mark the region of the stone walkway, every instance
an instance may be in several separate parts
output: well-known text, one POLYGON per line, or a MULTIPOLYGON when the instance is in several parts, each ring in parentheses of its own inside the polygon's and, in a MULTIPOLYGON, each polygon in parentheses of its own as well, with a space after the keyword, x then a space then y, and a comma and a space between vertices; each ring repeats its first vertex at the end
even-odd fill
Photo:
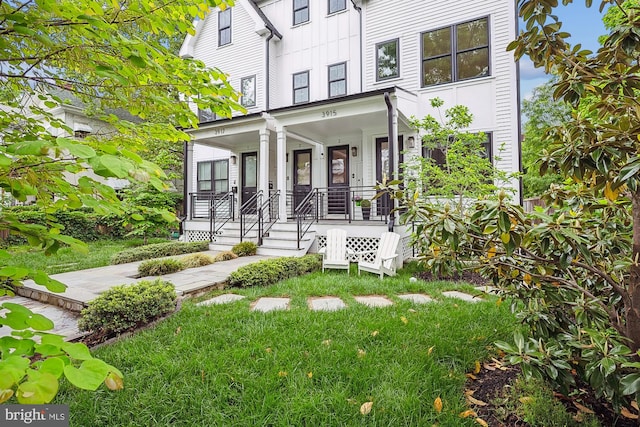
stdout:
MULTIPOLYGON (((278 298, 274 297, 262 297, 250 303, 250 311, 266 312, 289 309, 291 298, 285 297, 278 298)), ((308 308, 313 311, 335 311, 347 308, 347 305, 339 298, 334 296, 308 297, 307 304, 308 308)), ((364 296, 354 296, 355 302, 374 308, 379 308, 391 306, 395 303, 385 296, 375 295, 366 295, 364 296)), ((201 306, 226 304, 242 300, 246 297, 236 294, 223 294, 197 304, 201 306)), ((398 294, 397 298, 419 304, 425 304, 438 301, 425 294, 410 294, 398 294)), ((441 294, 448 298, 453 298, 472 303, 483 301, 483 299, 477 296, 457 291, 446 291, 441 294)), ((481 293, 490 293, 492 290, 485 287, 479 287, 475 289, 481 293)))

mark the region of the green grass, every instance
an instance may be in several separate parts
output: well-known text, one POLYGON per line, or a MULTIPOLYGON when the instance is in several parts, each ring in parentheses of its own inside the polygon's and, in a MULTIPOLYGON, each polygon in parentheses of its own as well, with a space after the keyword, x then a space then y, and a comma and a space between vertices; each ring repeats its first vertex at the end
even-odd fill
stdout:
POLYGON ((122 341, 96 350, 96 355, 121 369, 125 375, 125 390, 111 393, 102 387, 94 393, 64 387, 53 403, 70 404, 71 426, 346 426, 432 426, 475 426, 474 419, 459 419, 459 413, 467 409, 463 392, 466 373, 472 370, 476 360, 483 360, 495 354, 493 341, 508 339, 517 325, 506 304, 496 304, 496 298, 474 304, 441 297, 441 291, 455 289, 472 292, 472 287, 443 282, 409 282, 409 272, 401 271, 399 277, 381 280, 372 275, 347 277, 343 272, 316 273, 282 282, 271 287, 233 290, 249 298, 229 305, 200 307, 187 300, 180 312, 154 327, 122 341), (267 313, 249 312, 250 302, 261 296, 290 296, 291 310, 267 313), (307 307, 307 296, 339 295, 349 307, 336 312, 312 312, 307 307), (390 308, 370 308, 356 303, 352 295, 386 295, 396 303, 390 308), (398 299, 397 293, 422 292, 440 300, 436 303, 417 305, 398 299), (359 414, 360 405, 373 400, 373 410, 366 416, 359 414), (445 405, 441 413, 435 411, 433 403, 439 396, 445 405))
MULTIPOLYGON (((27 245, 13 246, 8 249, 12 256, 5 261, 6 265, 13 266, 20 266, 43 270, 50 274, 60 273, 110 265, 111 256, 124 249, 144 244, 141 239, 129 239, 127 240, 102 240, 87 243, 88 252, 77 252, 68 247, 61 248, 55 255, 47 256, 40 250, 27 245)), ((166 239, 149 239, 149 243, 157 243, 167 241, 166 239)))

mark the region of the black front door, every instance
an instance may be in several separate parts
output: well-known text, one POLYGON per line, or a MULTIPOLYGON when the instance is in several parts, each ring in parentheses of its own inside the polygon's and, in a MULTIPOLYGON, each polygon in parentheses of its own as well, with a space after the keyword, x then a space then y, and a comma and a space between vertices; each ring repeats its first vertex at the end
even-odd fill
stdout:
POLYGON ((298 206, 301 201, 312 191, 312 149, 307 149, 305 150, 298 150, 294 151, 293 173, 294 179, 293 185, 294 199, 294 209, 298 206))
MULTIPOLYGON (((382 182, 385 177, 387 181, 393 180, 393 173, 391 175, 389 153, 389 145, 387 136, 382 138, 376 138, 376 182, 382 182)), ((380 216, 384 216, 388 215, 391 209, 391 200, 388 194, 385 194, 376 200, 376 214, 380 216)), ((402 152, 404 150, 403 143, 403 136, 398 136, 398 153, 394 154, 398 158, 398 162, 401 166, 404 160, 402 152)), ((400 170, 399 176, 402 175, 400 170)))
POLYGON ((348 214, 349 202, 349 158, 348 156, 349 148, 346 144, 345 146, 329 147, 328 152, 328 214, 348 214))
MULTIPOLYGON (((257 190, 257 155, 256 151, 251 153, 242 153, 242 161, 241 165, 242 169, 241 180, 241 204, 243 204, 256 194, 257 190)), ((253 207, 244 212, 248 213, 255 212, 256 208, 254 205, 253 207)))

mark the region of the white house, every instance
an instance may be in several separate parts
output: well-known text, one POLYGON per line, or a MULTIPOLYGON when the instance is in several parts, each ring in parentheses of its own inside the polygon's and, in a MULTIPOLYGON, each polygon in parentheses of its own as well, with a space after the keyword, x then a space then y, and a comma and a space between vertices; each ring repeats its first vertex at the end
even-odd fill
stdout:
MULTIPOLYGON (((348 229, 351 247, 356 251, 374 248, 381 233, 391 227, 406 237, 409 233, 390 218, 391 202, 386 198, 373 199, 368 221, 359 200, 373 198, 375 185, 385 177, 397 176, 398 166, 408 156, 429 155, 421 149, 420 138, 409 125, 409 118, 433 113, 428 100, 439 96, 447 107, 466 104, 474 115, 473 130, 488 134, 487 151, 490 156, 504 146, 496 165, 509 173, 520 170, 517 65, 505 46, 516 37, 516 2, 512 0, 436 0, 428 2, 417 0, 236 0, 233 8, 211 10, 206 18, 196 23, 196 34, 186 38, 180 52, 183 57, 196 58, 227 73, 231 82, 243 95, 241 100, 248 112, 224 120, 200 111, 201 125, 191 131, 193 140, 188 149, 186 185, 190 196, 185 231, 188 240, 212 239, 215 245, 231 244, 247 238, 259 242, 261 252, 284 254, 287 247, 303 252, 323 244, 326 229, 336 227, 348 229), (230 159, 216 161, 200 154, 203 146, 231 151, 230 159)), ((410 256, 410 248, 406 248, 403 257, 410 256)))

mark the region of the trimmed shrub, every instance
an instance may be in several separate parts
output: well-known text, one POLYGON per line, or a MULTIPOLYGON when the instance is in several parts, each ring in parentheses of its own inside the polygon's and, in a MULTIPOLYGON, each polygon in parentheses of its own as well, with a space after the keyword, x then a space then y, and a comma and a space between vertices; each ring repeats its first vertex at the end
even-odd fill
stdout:
POLYGON ((321 266, 318 255, 306 255, 300 258, 290 257, 286 257, 264 260, 241 267, 230 275, 228 283, 232 286, 248 287, 253 286, 266 286, 288 278, 297 276, 301 274, 319 269, 321 266))
POLYGON ((114 255, 111 260, 111 264, 119 264, 161 257, 204 251, 209 249, 209 242, 167 242, 157 244, 147 245, 122 251, 114 255))
POLYGON ((180 262, 187 268, 192 268, 204 266, 209 265, 215 262, 215 258, 207 254, 201 253, 194 253, 180 258, 180 262))
POLYGON ((91 331, 108 335, 115 333, 119 333, 139 327, 175 310, 177 298, 173 284, 159 280, 153 281, 141 281, 132 285, 122 285, 111 288, 89 303, 88 307, 82 310, 78 325, 79 329, 83 331, 91 331))
POLYGON ((214 261, 217 262, 226 261, 238 258, 238 256, 234 253, 230 251, 226 251, 218 254, 214 257, 214 261))
POLYGON ((154 259, 145 261, 138 266, 138 272, 143 276, 154 276, 168 274, 180 271, 186 268, 184 264, 179 260, 171 258, 166 259, 154 259))
POLYGON ((255 255, 257 251, 257 245, 253 242, 249 241, 245 241, 237 244, 232 248, 232 252, 239 256, 239 257, 255 255))

